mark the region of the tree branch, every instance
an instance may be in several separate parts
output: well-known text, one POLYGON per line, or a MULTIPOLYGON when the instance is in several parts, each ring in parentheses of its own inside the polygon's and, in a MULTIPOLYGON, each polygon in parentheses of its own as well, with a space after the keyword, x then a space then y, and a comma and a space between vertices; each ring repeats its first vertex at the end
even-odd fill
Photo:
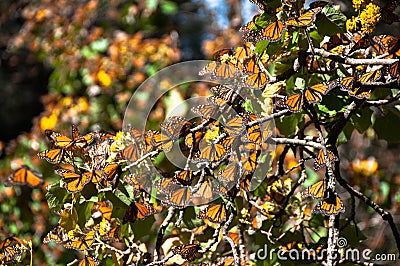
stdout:
POLYGON ((350 65, 389 65, 397 62, 400 59, 359 59, 343 57, 329 52, 322 49, 315 48, 314 52, 319 55, 323 57, 328 58, 334 61, 345 64, 350 65))
MULTIPOLYGON (((393 217, 390 212, 385 211, 384 209, 374 202, 369 198, 359 191, 358 191, 345 181, 340 174, 340 162, 338 161, 336 162, 335 163, 335 172, 336 178, 340 185, 344 188, 352 195, 356 197, 367 205, 374 209, 375 212, 379 214, 382 218, 383 220, 387 221, 391 229, 396 242, 397 248, 400 254, 400 234, 396 225, 394 222, 393 217)), ((400 259, 400 255, 399 253, 399 257, 400 259)))

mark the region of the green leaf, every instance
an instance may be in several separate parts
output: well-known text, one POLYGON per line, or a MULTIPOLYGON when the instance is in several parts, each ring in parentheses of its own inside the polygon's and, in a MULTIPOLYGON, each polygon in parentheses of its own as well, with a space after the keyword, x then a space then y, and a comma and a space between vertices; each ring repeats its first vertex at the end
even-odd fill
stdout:
POLYGON ((171 1, 166 1, 161 3, 161 9, 164 14, 168 15, 172 15, 176 13, 178 9, 177 4, 171 1))
POLYGON ((254 51, 254 53, 261 54, 263 54, 266 49, 267 51, 268 46, 270 42, 267 40, 263 40, 261 41, 260 41, 256 43, 256 47, 254 51))
POLYGON ((372 124, 371 119, 373 112, 369 108, 365 108, 359 112, 358 112, 351 116, 350 121, 357 130, 361 133, 365 132, 371 125, 372 124))
POLYGON ((305 87, 305 80, 303 78, 299 77, 297 77, 295 81, 295 85, 297 88, 304 89, 305 87))
POLYGON ((391 143, 400 143, 400 134, 398 133, 400 129, 400 111, 392 107, 382 107, 383 115, 379 114, 375 114, 375 122, 373 127, 379 138, 386 140, 391 143))
POLYGON ((81 49, 81 53, 84 58, 86 58, 91 59, 89 58, 94 58, 98 55, 97 52, 93 51, 92 49, 87 46, 85 46, 81 49))
POLYGON ((287 115, 275 120, 276 125, 279 130, 280 133, 286 136, 288 136, 294 133, 296 129, 297 126, 303 118, 305 116, 302 114, 294 114, 290 115, 287 115))
POLYGON ((345 31, 345 23, 347 19, 345 15, 341 12, 340 7, 339 5, 326 5, 323 9, 323 13, 321 13, 321 15, 317 17, 317 19, 315 23, 318 29, 318 32, 323 35, 332 35, 338 33, 344 33, 345 31))
POLYGON ((107 39, 103 38, 100 39, 95 41, 90 44, 90 47, 94 52, 98 52, 102 53, 106 51, 107 50, 109 45, 109 41, 107 39))
POLYGON ((64 201, 65 196, 69 196, 68 195, 67 191, 63 188, 59 186, 59 184, 55 185, 54 184, 46 194, 45 196, 50 209, 53 210, 61 210, 64 203, 63 199, 64 201))
POLYGON ((337 144, 338 145, 348 142, 348 141, 351 137, 352 133, 354 129, 352 123, 348 122, 341 132, 338 137, 337 144))

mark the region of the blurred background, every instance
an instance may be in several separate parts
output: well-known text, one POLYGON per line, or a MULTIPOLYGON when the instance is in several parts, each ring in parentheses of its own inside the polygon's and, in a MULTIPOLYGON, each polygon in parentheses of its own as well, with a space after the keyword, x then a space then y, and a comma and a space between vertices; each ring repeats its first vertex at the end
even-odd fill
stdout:
MULTIPOLYGON (((224 48, 237 46, 242 43, 239 27, 250 20, 257 12, 257 6, 246 0, 182 0, 178 1, 158 0, 135 1, 121 0, 64 0, 60 1, 42 0, 1 0, 0 6, 0 177, 3 182, 12 171, 25 164, 43 173, 47 185, 54 176, 52 167, 36 157, 37 152, 44 150, 47 145, 44 135, 44 129, 50 129, 70 135, 71 123, 78 124, 82 132, 101 128, 113 132, 121 130, 124 111, 135 89, 148 77, 164 67, 181 61, 196 59, 210 59, 215 51, 224 48)), ((354 131, 350 142, 341 148, 345 177, 359 189, 396 215, 394 221, 400 221, 399 212, 400 193, 398 187, 400 181, 399 146, 395 143, 390 144, 367 132, 363 135, 354 131)), ((0 239, 13 234, 22 238, 31 239, 36 247, 41 247, 42 238, 57 222, 58 217, 50 213, 45 198, 45 189, 32 189, 28 187, 6 187, 0 184, 0 239)), ((372 242, 367 241, 364 245, 388 252, 396 250, 390 230, 382 224, 381 218, 357 202, 357 223, 372 242)), ((56 253, 56 247, 46 254, 50 246, 44 246, 34 253, 36 265, 54 263, 62 253, 56 253)), ((209 92, 206 88, 185 88, 179 92, 183 98, 195 93, 205 95, 209 92)), ((379 28, 379 33, 399 34, 399 22, 379 28)), ((352 13, 351 1, 335 1, 349 17, 352 13)))

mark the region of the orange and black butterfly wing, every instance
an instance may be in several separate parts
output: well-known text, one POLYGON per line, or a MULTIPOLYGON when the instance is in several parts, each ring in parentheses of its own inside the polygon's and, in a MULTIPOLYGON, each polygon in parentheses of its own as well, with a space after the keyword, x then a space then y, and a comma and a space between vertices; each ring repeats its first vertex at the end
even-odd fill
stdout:
POLYGON ((321 180, 317 182, 310 186, 302 192, 302 195, 305 196, 310 196, 317 199, 322 198, 324 197, 327 183, 326 180, 321 180))
POLYGON ((7 185, 13 185, 11 184, 22 185, 28 185, 34 188, 39 187, 44 184, 43 183, 42 175, 34 171, 25 165, 20 168, 14 171, 9 177, 7 181, 7 185))
POLYGON ((282 101, 277 102, 277 105, 280 106, 284 107, 288 109, 292 112, 296 113, 301 111, 303 104, 303 102, 304 98, 302 93, 297 93, 285 97, 282 101))
POLYGON ((80 192, 84 187, 86 184, 90 182, 90 180, 89 176, 84 176, 81 174, 75 173, 75 172, 63 169, 59 169, 55 172, 63 178, 63 182, 65 182, 66 186, 66 188, 69 192, 74 193, 80 192))
POLYGON ((38 158, 43 159, 47 161, 52 164, 59 164, 63 162, 69 155, 69 153, 63 148, 54 148, 56 149, 51 149, 43 151, 37 154, 38 158))
POLYGON ((95 258, 89 256, 85 256, 85 258, 83 260, 79 261, 78 266, 98 266, 100 263, 100 261, 95 258))
MULTIPOLYGON (((314 163, 314 170, 317 171, 322 167, 324 167, 326 164, 325 156, 323 150, 321 149, 318 153, 316 159, 314 163)), ((328 150, 327 149, 327 153, 331 162, 337 161, 338 159, 334 154, 332 151, 328 150)))
POLYGON ((213 205, 208 207, 204 210, 199 212, 198 217, 201 219, 206 219, 212 222, 217 223, 221 223, 225 221, 226 221, 226 209, 225 204, 216 204, 218 205, 213 205))
POLYGON ((184 245, 178 246, 172 249, 173 254, 177 254, 181 255, 182 258, 190 262, 191 261, 193 261, 196 257, 198 250, 200 250, 200 246, 197 244, 188 244, 184 245))
POLYGON ((262 34, 264 39, 265 39, 271 42, 276 42, 280 40, 282 36, 285 29, 285 24, 280 20, 278 20, 270 24, 264 29, 262 34))
POLYGON ((326 198, 317 204, 314 209, 314 212, 319 212, 324 214, 328 216, 335 215, 345 211, 345 208, 343 203, 339 196, 330 189, 327 189, 326 192, 327 195, 326 198))

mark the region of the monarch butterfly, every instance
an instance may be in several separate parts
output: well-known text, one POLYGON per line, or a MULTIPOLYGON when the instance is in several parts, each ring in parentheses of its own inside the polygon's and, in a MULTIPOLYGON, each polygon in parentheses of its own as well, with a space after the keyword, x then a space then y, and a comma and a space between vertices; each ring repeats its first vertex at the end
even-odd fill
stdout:
POLYGON ((154 183, 154 187, 158 188, 159 190, 165 194, 167 194, 169 195, 178 188, 179 185, 176 179, 174 178, 162 178, 154 183))
POLYGON ((228 237, 230 237, 233 241, 235 244, 236 245, 240 244, 239 243, 239 237, 240 237, 238 228, 237 227, 233 227, 232 229, 228 231, 228 237))
POLYGON ((331 50, 336 47, 340 45, 349 45, 350 43, 350 36, 348 37, 349 34, 345 33, 344 34, 341 33, 335 34, 330 37, 329 42, 325 42, 321 47, 327 50, 331 50))
POLYGON ((112 208, 108 206, 106 202, 99 201, 93 204, 91 212, 92 212, 92 217, 94 217, 95 218, 100 216, 109 221, 111 220, 112 210, 112 208))
POLYGON ((79 261, 78 266, 98 266, 100 262, 100 261, 95 258, 89 256, 85 256, 85 258, 83 260, 79 261))
POLYGON ((259 60, 254 54, 253 56, 249 58, 244 61, 244 72, 247 73, 257 73, 261 72, 261 70, 259 64, 259 60))
POLYGON ((280 40, 283 34, 284 28, 285 30, 285 24, 280 20, 278 20, 270 24, 264 29, 262 31, 262 39, 265 39, 271 42, 275 42, 280 40))
MULTIPOLYGON (((107 231, 103 232, 105 233, 100 236, 102 236, 102 240, 107 241, 120 241, 121 233, 121 228, 119 223, 117 219, 113 218, 112 217, 111 221, 103 220, 109 224, 107 227, 107 231)), ((100 229, 99 228, 99 232, 101 235, 100 230, 100 229)), ((100 224, 100 228, 101 228, 101 222, 100 224)))
POLYGON ((146 218, 146 217, 154 214, 159 213, 162 211, 162 206, 148 204, 146 203, 144 204, 136 202, 132 202, 127 209, 123 218, 122 223, 124 224, 128 222, 134 222, 138 219, 142 220, 146 218))
POLYGON ((387 68, 386 73, 392 77, 392 78, 396 78, 400 77, 400 74, 399 61, 398 61, 393 64, 392 64, 387 68))
POLYGON ((52 164, 59 164, 65 160, 67 156, 69 159, 71 156, 69 152, 68 152, 63 148, 54 148, 56 149, 51 149, 40 152, 37 154, 38 158, 43 159, 47 161, 52 164))
POLYGON ((140 174, 133 174, 125 175, 124 177, 124 181, 126 182, 134 188, 134 190, 139 191, 145 191, 149 189, 152 185, 152 181, 149 175, 150 174, 144 173, 140 174))
POLYGON ((213 188, 210 179, 208 179, 202 182, 198 190, 194 193, 193 194, 193 198, 192 200, 195 205, 199 205, 204 204, 210 201, 213 197, 213 188))
POLYGON ((200 150, 200 153, 197 159, 202 160, 204 160, 210 162, 216 162, 222 160, 227 154, 227 149, 224 145, 217 143, 210 143, 212 144, 206 146, 200 150))
POLYGON ((190 128, 192 124, 192 123, 188 121, 184 118, 179 116, 172 116, 174 117, 170 117, 168 122, 165 122, 160 125, 161 129, 167 133, 171 138, 175 138, 176 139, 180 137, 182 135, 186 134, 190 128))
POLYGON ((344 78, 340 78, 334 81, 334 86, 339 86, 341 91, 350 91, 353 86, 355 79, 354 77, 342 77, 344 78))
POLYGON ((209 118, 217 119, 220 115, 222 112, 224 108, 223 107, 225 106, 219 106, 216 104, 213 103, 209 104, 204 104, 196 106, 191 108, 192 112, 193 112, 204 117, 206 119, 211 119, 209 118))
POLYGON ((251 174, 249 175, 244 176, 239 179, 239 185, 240 189, 244 190, 245 191, 250 191, 250 189, 252 176, 251 174))
POLYGON ((302 93, 296 93, 285 97, 284 99, 277 102, 276 104, 279 106, 287 108, 292 112, 296 113, 300 111, 302 107, 304 99, 304 98, 302 93))
POLYGON ((374 82, 381 78, 382 74, 381 76, 382 73, 380 69, 376 69, 378 70, 368 72, 363 74, 358 77, 358 81, 363 83, 374 82))
POLYGON ((305 196, 312 196, 312 197, 317 199, 322 198, 324 197, 326 188, 326 180, 322 180, 320 181, 319 181, 310 186, 302 192, 302 195, 305 196))
POLYGON ((59 133, 53 131, 49 129, 45 130, 45 134, 53 146, 68 149, 73 147, 82 148, 83 148, 90 144, 94 141, 94 138, 96 133, 92 132, 87 134, 88 135, 80 136, 79 131, 76 125, 72 124, 72 139, 59 133))
MULTIPOLYGON (((261 129, 262 125, 259 123, 255 123, 255 124, 251 126, 247 126, 247 130, 245 135, 243 136, 243 140, 245 141, 249 141, 253 143, 260 144, 264 140, 263 137, 264 134, 261 134, 261 129)), ((248 113, 246 113, 245 116, 246 124, 253 122, 260 118, 260 117, 254 114, 248 113)))
POLYGON ((123 149, 122 154, 123 159, 124 159, 131 163, 135 162, 141 157, 141 153, 137 142, 134 139, 131 144, 127 146, 123 149))
POLYGON ((240 136, 226 136, 221 139, 220 144, 226 147, 227 148, 227 152, 229 152, 238 148, 241 143, 241 141, 240 136))
POLYGON ((204 133, 200 131, 195 131, 197 132, 187 134, 185 137, 185 145, 190 148, 192 148, 194 146, 195 149, 197 149, 200 142, 204 134, 204 133))
POLYGON ((248 32, 253 30, 257 28, 256 24, 255 23, 255 19, 261 15, 262 14, 257 14, 259 15, 255 15, 252 20, 241 26, 239 29, 240 32, 248 32))
POLYGON ((340 213, 345 211, 345 208, 343 203, 339 196, 330 189, 325 190, 327 197, 320 202, 315 206, 313 211, 315 212, 319 212, 329 216, 332 215, 336 215, 340 213))
POLYGON ((175 179, 180 183, 183 185, 190 185, 192 181, 193 177, 192 178, 193 173, 192 175, 193 172, 189 170, 182 170, 184 171, 180 171, 176 174, 175 175, 175 179))
MULTIPOLYGON (((358 81, 364 83, 374 82, 381 78, 381 70, 379 69, 377 70, 368 72, 363 74, 358 77, 358 81)), ((367 87, 357 87, 348 91, 349 95, 353 96, 360 99, 365 98, 369 99, 370 95, 370 89, 367 87)))
POLYGON ((259 63, 257 58, 253 55, 252 57, 246 60, 244 66, 245 72, 249 73, 253 73, 252 74, 248 74, 245 78, 245 83, 251 87, 252 88, 262 88, 264 84, 268 82, 270 80, 268 75, 260 69, 259 63))
POLYGON ((306 27, 310 25, 315 21, 316 17, 316 15, 322 11, 322 7, 318 7, 307 11, 297 18, 293 17, 288 19, 286 22, 287 25, 291 26, 302 27, 306 27))
POLYGON ((218 63, 214 72, 214 76, 218 78, 229 79, 234 78, 237 72, 236 63, 236 61, 232 62, 229 60, 230 61, 225 61, 218 63))
POLYGON ((193 261, 196 257, 198 250, 200 250, 200 246, 197 244, 184 244, 186 245, 181 245, 173 248, 171 252, 175 255, 179 254, 182 258, 190 262, 191 261, 193 261))
POLYGON ((208 207, 204 210, 199 212, 198 217, 198 218, 202 219, 206 219, 212 222, 217 223, 221 223, 225 221, 226 221, 226 209, 225 204, 219 204, 215 205, 212 205, 208 207))
POLYGON ((127 131, 131 137, 132 139, 137 140, 141 140, 143 136, 141 132, 138 130, 131 127, 131 125, 128 125, 126 131, 127 129, 127 131))
POLYGON ((227 121, 223 128, 223 129, 228 135, 237 136, 245 129, 244 124, 244 117, 240 115, 238 115, 228 120, 230 121, 227 121))
POLYGON ((219 50, 213 54, 213 61, 224 61, 229 60, 229 57, 234 55, 234 51, 232 49, 228 48, 224 48, 220 50, 219 50))
POLYGON ((95 230, 91 230, 85 235, 84 235, 76 240, 70 240, 63 244, 65 248, 78 250, 81 251, 85 251, 90 248, 91 245, 93 244, 96 231, 95 230))
POLYGON ((227 85, 224 85, 220 84, 216 86, 210 88, 210 91, 217 97, 228 102, 232 102, 231 103, 239 96, 233 88, 227 85))
POLYGON ((256 168, 258 163, 257 160, 258 159, 259 151, 256 150, 252 150, 249 155, 243 156, 241 158, 241 162, 243 170, 247 173, 249 172, 253 172, 256 168))
POLYGON ((74 193, 80 192, 84 187, 86 184, 90 182, 90 179, 88 175, 78 174, 72 171, 64 169, 59 169, 55 172, 59 175, 63 177, 63 180, 66 184, 66 188, 69 192, 74 193))
POLYGON ((217 69, 218 63, 214 61, 211 62, 204 67, 199 73, 200 76, 202 76, 206 74, 214 74, 216 69, 217 69))
POLYGON ((237 47, 235 50, 235 52, 234 57, 236 58, 238 67, 241 70, 243 70, 243 65, 242 65, 247 58, 251 57, 255 48, 254 44, 251 42, 246 42, 245 45, 237 47))
POLYGON ((351 48, 349 51, 350 53, 355 51, 359 49, 365 49, 371 46, 371 40, 369 36, 369 35, 363 33, 357 32, 355 33, 353 33, 350 39, 351 39, 351 43, 352 42, 350 46, 351 48))
MULTIPOLYGON (((314 170, 317 171, 322 167, 324 167, 326 164, 326 162, 323 150, 321 148, 318 153, 316 159, 314 163, 314 170)), ((330 162, 338 161, 338 159, 331 150, 326 150, 329 157, 330 162)))
POLYGON ((306 59, 307 71, 310 72, 316 73, 320 73, 322 74, 331 72, 335 70, 335 63, 329 59, 323 58, 322 57, 308 56, 306 59))
POLYGON ((14 171, 8 178, 6 182, 6 186, 15 184, 18 185, 29 185, 29 186, 34 188, 42 186, 44 181, 43 182, 42 176, 41 174, 34 171, 24 164, 22 167, 14 171))
POLYGON ((93 161, 93 166, 97 167, 98 168, 103 168, 107 164, 107 160, 110 156, 111 154, 110 147, 114 140, 113 138, 106 138, 106 139, 95 145, 91 147, 88 151, 89 156, 93 161))
POLYGON ((111 163, 105 165, 102 170, 103 172, 103 181, 104 185, 107 185, 107 181, 111 183, 113 187, 116 187, 120 176, 122 172, 121 166, 117 163, 111 163))
POLYGON ((64 230, 60 225, 58 225, 52 229, 46 236, 43 241, 43 243, 48 244, 46 243, 53 242, 54 242, 58 244, 66 243, 69 239, 67 234, 64 230))
POLYGON ((159 150, 163 150, 164 152, 168 152, 172 149, 174 142, 176 139, 166 134, 159 132, 155 132, 152 136, 153 145, 159 150))
POLYGON ((23 251, 27 249, 23 240, 13 236, 11 236, 6 238, 0 242, 0 262, 5 263, 15 262, 15 261, 17 257, 22 255, 23 251))
POLYGON ((306 101, 310 104, 313 103, 317 103, 321 102, 322 98, 322 94, 324 95, 326 94, 331 90, 332 86, 331 86, 327 83, 320 83, 306 88, 304 92, 304 97, 306 101))
POLYGON ((217 176, 218 181, 220 181, 226 184, 229 184, 233 182, 236 182, 240 175, 240 169, 239 164, 235 163, 231 163, 233 164, 230 164, 224 169, 219 172, 217 176))
POLYGON ((192 193, 191 191, 191 187, 178 185, 175 185, 173 190, 170 194, 167 201, 161 202, 166 205, 171 206, 178 208, 185 208, 189 202, 191 198, 192 193))
POLYGON ((269 76, 264 72, 257 72, 259 73, 254 73, 247 76, 244 82, 252 88, 255 89, 259 88, 263 88, 263 87, 266 83, 270 81, 269 76))
POLYGON ((392 53, 398 46, 399 37, 396 37, 388 35, 380 35, 378 36, 373 36, 372 39, 373 46, 375 49, 379 54, 392 53))

